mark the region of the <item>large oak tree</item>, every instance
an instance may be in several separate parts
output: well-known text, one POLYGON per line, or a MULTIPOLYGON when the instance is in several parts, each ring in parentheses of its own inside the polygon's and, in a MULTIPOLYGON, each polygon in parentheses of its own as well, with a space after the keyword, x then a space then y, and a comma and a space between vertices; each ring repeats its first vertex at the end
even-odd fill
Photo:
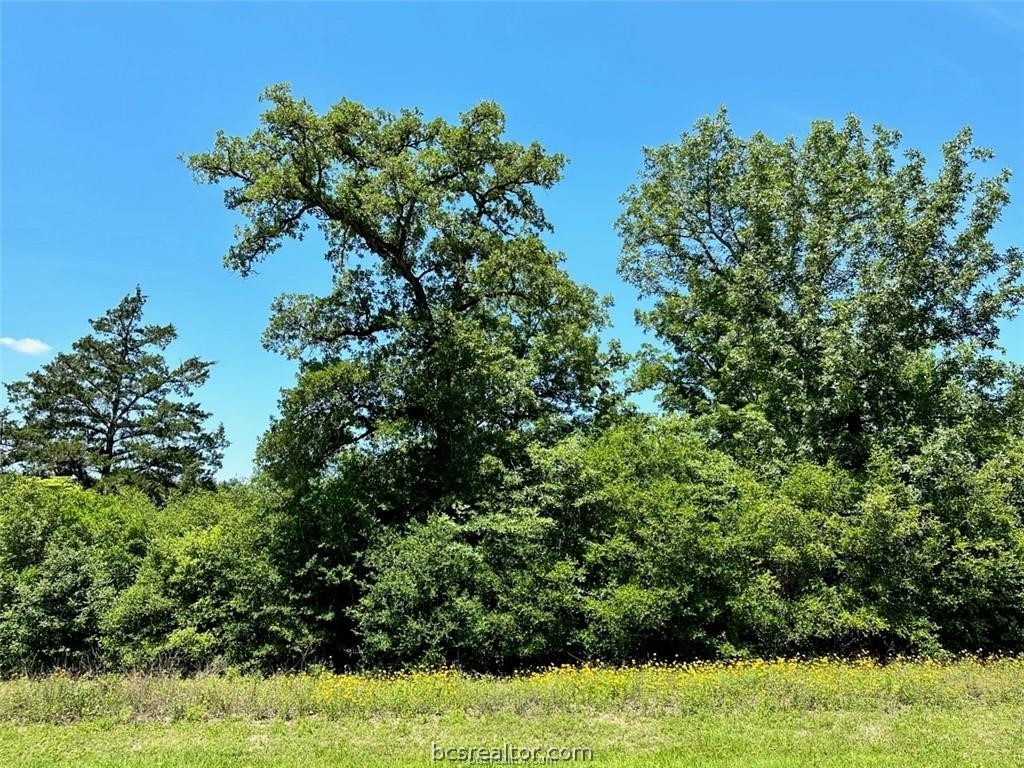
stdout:
POLYGON ((526 146, 504 138, 504 114, 493 102, 474 106, 453 123, 405 110, 395 114, 343 100, 321 114, 280 84, 264 91, 269 106, 260 128, 247 137, 218 136, 212 150, 186 159, 201 182, 230 182, 224 202, 246 218, 224 263, 245 275, 288 240, 301 238, 310 224, 320 227, 334 282, 323 295, 283 295, 276 300, 264 344, 301 362, 297 384, 282 395, 282 412, 261 444, 261 459, 279 478, 302 484, 331 473, 354 454, 386 456, 389 470, 379 481, 398 478, 410 507, 424 509, 437 502, 473 501, 488 467, 516 465, 527 442, 553 436, 594 416, 608 387, 597 330, 605 321, 605 309, 592 290, 576 285, 560 266, 561 256, 546 247, 540 236, 549 227, 535 193, 558 181, 564 161, 535 143, 526 146))
POLYGON ((292 577, 295 604, 312 613, 331 655, 356 646, 352 612, 372 575, 363 556, 380 542, 402 534, 409 523, 440 514, 476 527, 466 535, 476 542, 492 528, 507 538, 532 527, 513 510, 505 486, 530 468, 530 446, 548 444, 592 422, 615 404, 608 378, 616 356, 602 351, 598 333, 607 311, 593 291, 573 282, 541 237, 549 227, 537 196, 559 179, 564 160, 535 143, 525 145, 506 139, 504 115, 495 103, 481 103, 450 122, 407 109, 395 114, 343 100, 321 114, 280 85, 268 88, 260 127, 247 137, 218 136, 211 151, 187 158, 200 182, 228 182, 224 203, 246 219, 224 261, 243 275, 290 240, 301 238, 311 224, 319 228, 334 280, 319 294, 281 296, 275 301, 264 345, 300 362, 297 383, 281 395, 281 412, 259 446, 260 465, 290 491, 289 526, 277 545, 292 577))

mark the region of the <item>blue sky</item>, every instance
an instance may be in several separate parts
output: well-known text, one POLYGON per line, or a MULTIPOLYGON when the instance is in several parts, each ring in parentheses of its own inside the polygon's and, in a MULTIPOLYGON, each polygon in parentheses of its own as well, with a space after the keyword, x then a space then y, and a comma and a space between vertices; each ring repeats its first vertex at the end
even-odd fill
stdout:
MULTIPOLYGON (((261 111, 256 97, 265 85, 285 81, 320 109, 343 97, 390 109, 417 105, 429 116, 455 117, 474 102, 494 98, 506 109, 510 137, 537 141, 571 158, 565 179, 544 201, 555 231, 548 242, 565 253, 573 276, 616 298, 614 333, 633 348, 641 337, 633 324, 634 292, 614 274, 620 244, 613 228, 619 197, 640 167, 642 146, 672 142, 700 116, 726 105, 739 132, 802 136, 813 118, 841 119, 848 113, 901 130, 907 143, 930 155, 964 123, 974 126, 978 141, 997 150, 997 165, 1017 169, 1012 202, 996 234, 1001 246, 1024 240, 1024 4, 526 4, 72 4, 3 2, 2 11, 2 239, 0 337, 40 339, 59 351, 89 330, 86 323, 139 284, 150 297, 146 315, 152 322, 174 322, 181 336, 170 352, 174 360, 195 354, 218 362, 200 400, 223 423, 231 441, 222 476, 249 475, 255 443, 275 412, 279 389, 292 383, 294 366, 259 346, 271 299, 282 291, 324 291, 329 275, 313 241, 284 248, 253 277, 244 279, 220 266, 237 219, 223 208, 219 190, 195 185, 177 155, 208 148, 217 129, 247 135, 261 111)), ((0 378, 18 379, 54 354, 27 354, 0 345, 0 378)), ((1007 325, 1003 338, 1011 356, 1024 361, 1024 319, 1007 325)))

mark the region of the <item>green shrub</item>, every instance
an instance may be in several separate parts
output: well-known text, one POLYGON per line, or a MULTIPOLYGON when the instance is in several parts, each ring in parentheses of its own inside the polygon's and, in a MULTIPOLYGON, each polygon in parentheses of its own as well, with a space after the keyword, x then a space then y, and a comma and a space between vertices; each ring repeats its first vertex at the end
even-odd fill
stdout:
POLYGON ((197 492, 174 500, 164 509, 160 535, 153 540, 134 583, 118 595, 102 619, 103 646, 122 666, 166 666, 189 670, 220 664, 266 668, 295 664, 308 650, 310 639, 286 599, 285 578, 272 560, 272 538, 276 529, 275 517, 258 491, 247 486, 211 492, 197 492))
POLYGON ((31 671, 50 668, 95 666, 101 664, 100 620, 117 596, 135 577, 149 540, 147 521, 156 512, 150 502, 136 491, 106 496, 83 490, 70 481, 29 479, 7 475, 0 479, 0 672, 31 671))
POLYGON ((435 514, 424 523, 412 523, 404 534, 388 538, 370 552, 368 559, 370 570, 362 599, 352 611, 361 640, 361 659, 365 664, 382 666, 451 665, 472 669, 509 671, 517 667, 550 659, 565 647, 578 599, 573 568, 550 546, 553 521, 520 510, 516 513, 490 513, 459 520, 435 514))

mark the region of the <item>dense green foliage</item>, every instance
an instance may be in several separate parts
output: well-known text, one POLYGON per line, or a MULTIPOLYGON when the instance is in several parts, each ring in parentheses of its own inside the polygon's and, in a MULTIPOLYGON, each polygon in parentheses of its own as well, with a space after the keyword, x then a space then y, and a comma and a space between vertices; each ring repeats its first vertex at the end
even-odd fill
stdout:
POLYGON ((0 482, 0 662, 7 671, 19 667, 78 666, 95 664, 100 658, 100 621, 117 596, 131 584, 147 549, 147 527, 156 510, 145 497, 133 492, 104 497, 62 479, 33 480, 4 476, 0 482))
POLYGON ((852 117, 842 128, 816 122, 804 142, 735 137, 724 114, 704 120, 677 145, 649 150, 640 182, 625 194, 623 274, 654 302, 639 318, 658 338, 623 386, 624 355, 600 341, 606 309, 591 290, 573 282, 541 238, 548 227, 536 195, 557 181, 563 158, 503 138, 503 113, 493 104, 478 105, 454 123, 370 110, 345 100, 321 115, 280 86, 269 89, 261 128, 246 138, 218 136, 212 151, 187 158, 201 182, 230 182, 225 203, 248 219, 225 262, 243 274, 316 221, 335 275, 326 295, 282 296, 274 305, 265 345, 300 361, 298 377, 258 450, 259 474, 251 483, 195 489, 221 438, 198 429, 202 412, 176 400, 205 378, 208 364, 193 359, 174 372, 141 348, 173 338, 170 327, 139 327, 142 296, 130 297, 93 327, 122 337, 131 353, 106 370, 110 342, 88 337, 11 392, 31 407, 14 433, 25 474, 72 474, 79 482, 5 475, 0 486, 0 672, 69 667, 159 668, 447 665, 500 672, 551 663, 640 659, 1024 651, 1024 388, 1019 368, 1000 355, 997 327, 1024 299, 1019 251, 994 247, 989 234, 1007 200, 1006 173, 979 180, 973 165, 990 157, 963 132, 946 145, 934 181, 914 150, 897 161, 898 135, 878 128, 870 141, 852 117), (162 417, 189 427, 208 449, 205 464, 156 442, 134 439, 162 417), (99 403, 109 404, 115 449, 93 448, 87 413, 99 403), (626 393, 655 387, 663 412, 641 416, 626 393), (126 391, 153 411, 124 427, 126 391), (74 443, 78 464, 64 470, 53 451, 74 443), (84 391, 123 381, 105 401, 84 391))
MULTIPOLYGON (((534 143, 526 147, 503 137, 504 115, 494 103, 479 104, 453 124, 408 110, 395 115, 343 100, 321 116, 281 85, 267 90, 261 128, 247 138, 218 136, 212 151, 187 158, 201 182, 230 181, 225 203, 248 219, 224 263, 244 274, 313 221, 321 228, 334 274, 329 294, 278 297, 264 339, 266 347, 301 361, 297 384, 282 395, 281 414, 261 443, 258 459, 269 475, 291 492, 297 514, 288 533, 290 569, 303 575, 294 585, 324 631, 351 649, 358 625, 375 638, 400 626, 411 632, 413 604, 400 603, 365 626, 368 607, 386 598, 374 592, 357 608, 370 569, 381 569, 381 557, 403 559, 418 540, 449 539, 431 515, 484 516, 506 476, 527 464, 529 446, 551 444, 574 430, 585 429, 613 410, 616 400, 610 381, 618 355, 602 350, 597 336, 607 317, 594 292, 573 282, 540 237, 549 227, 535 194, 557 182, 564 160, 534 143), (410 541, 384 555, 374 554, 409 525, 410 541)), ((458 615, 458 641, 439 628, 419 641, 380 638, 382 658, 455 653, 467 642, 481 662, 495 645, 477 645, 477 632, 501 631, 471 600, 458 615)), ((481 589, 503 589, 472 565, 477 552, 464 561, 454 547, 419 578, 453 578, 455 591, 467 580, 481 589)))
POLYGON ((0 661, 6 670, 64 667, 206 667, 215 661, 246 666, 297 662, 311 642, 286 599, 285 576, 271 560, 270 538, 276 529, 267 514, 270 507, 256 488, 234 487, 176 497, 158 511, 144 495, 129 490, 102 495, 64 480, 40 480, 5 476, 0 484, 0 661))
POLYGON ((327 296, 287 295, 277 298, 264 340, 267 347, 302 361, 298 384, 284 394, 281 416, 262 444, 260 457, 272 474, 291 486, 312 482, 336 469, 354 449, 376 457, 402 476, 391 504, 400 519, 419 517, 434 506, 475 500, 493 459, 508 464, 521 459, 524 443, 563 433, 598 409, 606 372, 596 333, 606 319, 594 292, 571 281, 539 236, 549 227, 534 193, 557 182, 564 160, 535 143, 527 147, 503 139, 504 117, 498 106, 486 102, 464 113, 457 124, 424 120, 414 111, 393 115, 344 100, 322 115, 278 85, 264 93, 273 106, 262 117, 263 127, 247 138, 219 136, 213 150, 187 159, 200 181, 235 181, 225 200, 249 219, 224 262, 244 274, 289 238, 299 237, 310 219, 320 225, 335 278, 327 296))
POLYGON ((665 343, 667 354, 653 356, 644 369, 644 382, 658 385, 666 407, 702 412, 712 407, 756 407, 772 425, 791 454, 861 470, 875 447, 910 456, 938 430, 969 424, 982 452, 1009 415, 1007 393, 1020 372, 996 356, 998 322, 1015 314, 1024 298, 1024 256, 1018 248, 997 249, 988 236, 1007 202, 1009 171, 979 179, 975 166, 992 157, 991 152, 974 146, 967 128, 943 146, 941 166, 929 181, 924 155, 909 149, 898 162, 900 134, 877 127, 870 139, 853 116, 838 128, 828 121, 816 121, 801 145, 791 138, 779 143, 759 133, 747 140, 735 136, 724 112, 702 121, 676 145, 648 149, 640 183, 627 192, 620 228, 624 238, 623 275, 656 303, 639 319, 665 343))
MULTIPOLYGON (((8 671, 63 665, 110 665, 116 667, 295 667, 312 661, 390 666, 424 663, 510 671, 527 665, 585 659, 619 662, 651 656, 701 658, 871 652, 878 655, 1024 651, 1024 441, 1018 440, 976 469, 962 465, 953 453, 923 457, 909 465, 880 462, 866 478, 838 468, 796 463, 776 481, 763 480, 720 450, 710 448, 694 421, 650 418, 630 421, 590 438, 575 437, 536 452, 533 478, 507 484, 490 509, 435 516, 380 535, 361 556, 362 576, 341 571, 318 590, 338 593, 336 622, 322 620, 298 584, 312 575, 292 572, 289 497, 243 486, 182 496, 157 512, 142 495, 101 495, 58 481, 6 478, 0 503, 1 660, 8 671)), ((338 558, 325 546, 318 577, 338 558)))

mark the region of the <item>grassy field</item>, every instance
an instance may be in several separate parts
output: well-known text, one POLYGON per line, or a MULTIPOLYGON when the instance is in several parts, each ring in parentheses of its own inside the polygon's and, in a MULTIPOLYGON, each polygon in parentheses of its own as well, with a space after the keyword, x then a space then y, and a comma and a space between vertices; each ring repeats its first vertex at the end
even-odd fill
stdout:
POLYGON ((51 677, 0 681, 0 766, 7 768, 58 766, 276 767, 416 766, 468 763, 432 761, 432 748, 554 748, 590 750, 591 758, 560 761, 561 765, 628 766, 1013 766, 1024 765, 1024 659, 991 661, 856 663, 782 661, 665 667, 557 669, 510 678, 484 678, 441 672, 376 677, 356 675, 205 676, 189 679, 154 676, 51 677))

